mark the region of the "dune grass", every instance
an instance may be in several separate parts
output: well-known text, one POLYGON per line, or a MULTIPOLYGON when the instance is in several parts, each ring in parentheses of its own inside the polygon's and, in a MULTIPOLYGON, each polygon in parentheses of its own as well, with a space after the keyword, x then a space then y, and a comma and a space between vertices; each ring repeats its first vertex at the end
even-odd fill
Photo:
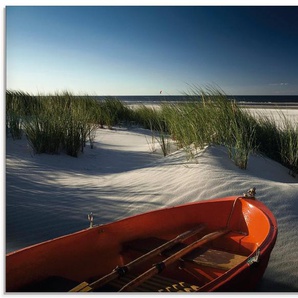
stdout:
MULTIPOLYGON (((258 152, 269 157, 288 167, 291 175, 296 176, 298 172, 298 128, 288 121, 281 111, 279 116, 284 119, 284 123, 283 127, 279 127, 273 117, 254 117, 244 109, 240 108, 235 101, 229 100, 223 92, 213 88, 201 89, 192 88, 192 92, 188 97, 188 101, 184 103, 162 103, 159 109, 144 106, 134 109, 135 116, 134 120, 141 125, 154 131, 163 137, 166 134, 172 138, 176 143, 178 148, 184 148, 191 157, 193 149, 201 149, 209 145, 224 145, 228 150, 229 156, 240 169, 247 169, 250 154, 254 152, 258 152)), ((167 154, 166 150, 163 150, 165 155, 167 154)), ((164 147, 164 142, 160 144, 164 147)))
POLYGON ((171 149, 169 132, 167 122, 163 111, 159 109, 155 109, 154 107, 148 107, 144 105, 140 105, 140 106, 134 109, 130 120, 135 123, 145 128, 150 130, 152 134, 151 139, 151 144, 149 144, 151 151, 155 151, 155 142, 157 142, 161 149, 164 156, 167 156, 170 152, 171 149))
POLYGON ((28 94, 23 92, 17 91, 14 92, 8 91, 6 93, 6 131, 8 134, 10 133, 13 139, 21 139, 23 131, 22 130, 22 119, 30 114, 30 102, 34 99, 28 94))
POLYGON ((295 178, 298 173, 298 124, 294 125, 283 115, 283 125, 282 130, 281 128, 279 132, 280 150, 281 160, 284 165, 286 165, 289 169, 289 174, 295 178))
POLYGON ((183 148, 191 155, 194 149, 201 149, 209 145, 224 145, 228 150, 229 156, 239 168, 246 170, 251 152, 257 151, 287 166, 291 175, 296 176, 298 172, 298 125, 291 124, 284 115, 279 113, 283 120, 282 127, 278 126, 274 119, 270 117, 254 117, 231 100, 220 90, 212 87, 203 89, 193 87, 185 103, 172 103, 164 102, 157 108, 141 105, 135 108, 129 107, 116 98, 110 97, 100 101, 88 96, 75 96, 68 92, 53 95, 33 96, 24 92, 6 91, 6 130, 14 139, 21 138, 24 133, 36 153, 45 153, 56 154, 63 151, 70 155, 75 157, 82 152, 88 140, 92 148, 96 127, 112 127, 118 125, 136 124, 152 131, 152 139, 158 143, 165 157, 170 151, 170 139, 175 141, 178 148, 183 148))
POLYGON ((223 94, 212 90, 207 91, 197 90, 201 92, 192 95, 192 102, 186 104, 176 105, 167 105, 163 106, 163 111, 165 115, 166 121, 170 133, 177 142, 179 147, 188 149, 191 144, 196 148, 202 149, 203 147, 214 144, 217 145, 224 145, 228 148, 230 157, 239 168, 246 168, 250 152, 254 150, 255 143, 254 135, 255 129, 253 123, 249 121, 248 116, 233 101, 229 101, 223 94))
POLYGON ((75 96, 68 92, 65 92, 60 94, 32 96, 22 92, 7 91, 6 96, 6 125, 7 135, 11 134, 12 138, 20 138, 24 132, 35 153, 42 153, 57 154, 63 151, 76 158, 81 150, 82 153, 88 139, 91 146, 93 146, 94 134, 95 129, 100 125, 106 125, 110 127, 128 116, 123 114, 128 111, 120 101, 108 99, 100 102, 93 98, 88 96, 75 96))
POLYGON ((282 164, 288 168, 290 176, 296 177, 298 173, 298 124, 291 123, 287 117, 280 111, 278 112, 280 123, 282 123, 278 125, 273 117, 264 116, 260 116, 253 118, 256 123, 256 142, 258 145, 258 151, 272 159, 282 164))

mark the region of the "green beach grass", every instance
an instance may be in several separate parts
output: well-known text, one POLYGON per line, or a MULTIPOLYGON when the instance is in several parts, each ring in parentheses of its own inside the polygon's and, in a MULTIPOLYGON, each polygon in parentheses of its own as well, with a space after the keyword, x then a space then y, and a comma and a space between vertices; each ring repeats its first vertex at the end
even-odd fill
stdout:
POLYGON ((20 91, 6 91, 6 133, 14 139, 22 138, 24 134, 35 153, 42 153, 57 154, 65 151, 69 156, 77 157, 82 152, 87 143, 92 147, 96 128, 105 126, 111 129, 113 126, 134 124, 151 130, 154 141, 158 143, 165 157, 170 152, 169 139, 174 140, 178 148, 184 148, 190 156, 194 149, 201 149, 209 145, 222 145, 227 148, 231 159, 241 169, 247 169, 250 153, 258 152, 286 166, 292 176, 296 176, 298 172, 298 126, 288 121, 284 114, 279 112, 283 124, 281 128, 271 117, 254 117, 244 109, 240 108, 235 101, 231 100, 220 90, 211 87, 203 89, 193 87, 191 91, 191 99, 184 103, 174 103, 164 102, 157 108, 140 105, 133 108, 128 106, 116 98, 110 97, 100 101, 88 96, 75 96, 68 92, 54 94, 34 96, 20 91))
POLYGON ((80 151, 83 152, 85 145, 88 140, 92 146, 94 136, 94 132, 97 127, 106 125, 110 128, 128 117, 126 113, 131 111, 116 99, 110 99, 100 102, 88 96, 75 96, 70 93, 66 92, 60 94, 32 96, 22 92, 16 92, 8 91, 6 94, 6 130, 14 139, 21 138, 24 133, 35 153, 43 153, 56 154, 64 151, 71 156, 77 157, 80 151))

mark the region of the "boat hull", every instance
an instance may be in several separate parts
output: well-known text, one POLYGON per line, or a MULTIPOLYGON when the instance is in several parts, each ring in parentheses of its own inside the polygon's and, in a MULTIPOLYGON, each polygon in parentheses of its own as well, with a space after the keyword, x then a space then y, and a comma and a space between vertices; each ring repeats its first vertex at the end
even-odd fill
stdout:
MULTIPOLYGON (((167 241, 186 231, 195 227, 200 224, 205 224, 205 234, 228 227, 232 232, 218 240, 212 241, 212 246, 223 248, 227 251, 231 251, 247 257, 245 261, 200 287, 200 291, 248 291, 253 290, 265 271, 277 236, 277 223, 271 211, 263 204, 256 200, 233 196, 225 198, 202 201, 153 211, 134 216, 111 223, 87 229, 25 248, 6 255, 6 292, 13 292, 25 291, 28 286, 54 276, 58 276, 75 283, 93 280, 109 273, 118 266, 123 266, 129 262, 136 256, 126 252, 123 245, 136 240, 143 240, 155 237, 167 241), (250 264, 256 253, 260 253, 258 259, 250 264)), ((145 270, 145 264, 139 270, 145 270)))

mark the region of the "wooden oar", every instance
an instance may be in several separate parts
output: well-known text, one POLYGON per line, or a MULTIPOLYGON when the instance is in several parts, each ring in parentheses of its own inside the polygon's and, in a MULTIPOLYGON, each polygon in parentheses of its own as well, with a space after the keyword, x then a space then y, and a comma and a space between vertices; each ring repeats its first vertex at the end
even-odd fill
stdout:
POLYGON ((206 227, 202 224, 194 229, 185 232, 179 235, 175 238, 167 242, 145 254, 136 259, 129 263, 124 266, 118 267, 108 274, 90 284, 83 282, 77 286, 70 290, 70 292, 88 292, 100 287, 116 278, 125 274, 138 265, 159 254, 166 249, 171 247, 178 242, 182 242, 203 230, 206 227))
POLYGON ((228 233, 231 230, 223 229, 225 230, 221 230, 208 234, 200 239, 194 242, 161 262, 156 264, 151 268, 133 280, 128 283, 120 289, 120 292, 124 292, 124 291, 128 292, 133 290, 136 287, 156 274, 161 272, 163 269, 194 249, 221 236, 228 233))

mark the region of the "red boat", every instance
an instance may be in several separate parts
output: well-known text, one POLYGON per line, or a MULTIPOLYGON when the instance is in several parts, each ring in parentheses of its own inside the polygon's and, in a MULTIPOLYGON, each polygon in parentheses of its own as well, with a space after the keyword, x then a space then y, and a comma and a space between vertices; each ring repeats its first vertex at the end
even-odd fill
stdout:
POLYGON ((252 291, 263 276, 277 237, 277 222, 270 210, 262 203, 253 197, 253 191, 249 195, 228 197, 203 201, 157 210, 134 216, 108 224, 96 226, 19 250, 6 255, 6 292, 87 292, 91 291, 102 292, 120 291, 137 292, 174 292, 221 291, 252 291))

